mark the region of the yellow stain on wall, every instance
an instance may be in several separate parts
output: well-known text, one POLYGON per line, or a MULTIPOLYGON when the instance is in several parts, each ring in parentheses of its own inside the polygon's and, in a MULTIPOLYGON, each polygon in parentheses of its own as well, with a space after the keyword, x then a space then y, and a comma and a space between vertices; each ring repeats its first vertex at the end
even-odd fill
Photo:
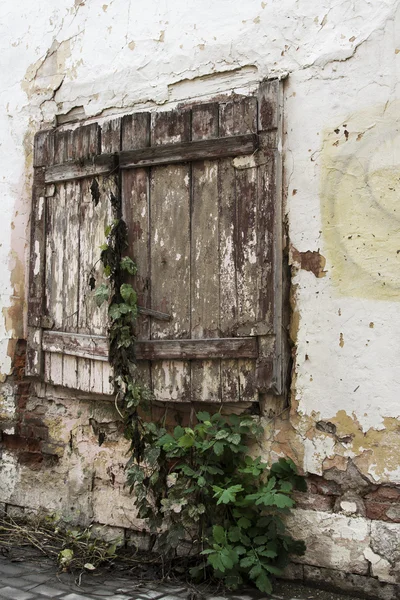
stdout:
POLYGON ((400 104, 397 100, 389 104, 374 107, 351 115, 324 133, 322 153, 321 202, 325 246, 324 251, 329 256, 333 281, 342 295, 381 299, 400 300, 400 104))

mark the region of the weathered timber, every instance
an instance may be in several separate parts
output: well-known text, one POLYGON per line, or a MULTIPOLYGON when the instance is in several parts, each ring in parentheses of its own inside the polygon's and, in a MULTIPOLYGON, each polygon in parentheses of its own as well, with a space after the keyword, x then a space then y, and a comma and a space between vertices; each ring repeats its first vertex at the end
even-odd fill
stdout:
POLYGON ((147 315, 159 320, 165 321, 169 321, 171 320, 171 316, 170 314, 154 310, 145 307, 139 306, 137 308, 139 314, 147 315))
MULTIPOLYGON (((122 194, 122 207, 123 217, 128 226, 128 243, 127 254, 134 258, 137 268, 137 273, 133 276, 127 276, 126 281, 134 286, 137 296, 139 305, 138 310, 139 314, 135 324, 135 334, 138 340, 150 340, 150 317, 159 312, 151 310, 151 270, 150 211, 150 173, 148 168, 125 170, 121 172, 122 194)), ((146 147, 150 144, 150 113, 143 112, 124 116, 122 120, 121 140, 122 144, 121 149, 123 151, 146 147)), ((143 361, 138 365, 139 377, 151 389, 151 367, 149 361, 143 361)))
MULTIPOLYGON (((150 338, 154 340, 173 340, 190 338, 190 207, 191 185, 191 164, 162 164, 151 169, 149 190, 150 198, 150 242, 151 308, 171 314, 171 322, 151 320, 150 329, 150 338)), ((190 401, 190 361, 178 359, 174 360, 155 360, 151 365, 151 374, 153 390, 156 399, 166 401, 190 401)), ((159 146, 190 142, 190 111, 176 110, 168 112, 152 113, 151 138, 153 146, 159 146)))
POLYGON ((120 155, 120 166, 122 169, 143 167, 194 161, 199 160, 207 160, 251 154, 257 150, 258 146, 258 140, 257 136, 253 134, 248 135, 234 136, 220 138, 208 139, 204 139, 188 142, 165 144, 123 152, 120 155))
MULTIPOLYGON (((254 336, 246 338, 231 338, 162 340, 152 340, 136 342, 135 347, 135 359, 140 360, 203 360, 237 358, 257 358, 258 352, 257 340, 254 336)), ((103 336, 52 331, 43 331, 42 348, 47 352, 64 354, 104 361, 108 361, 108 338, 103 336)))
POLYGON ((50 166, 45 168, 45 182, 46 184, 59 182, 107 174, 114 172, 118 169, 118 154, 100 154, 87 159, 82 159, 64 162, 50 166))
MULTIPOLYGON (((220 337, 219 316, 220 294, 219 269, 218 178, 219 160, 202 160, 194 162, 191 166, 191 257, 190 273, 191 337, 197 339, 220 337)), ((191 401, 209 401, 218 402, 222 401, 221 390, 221 360, 204 359, 191 361, 191 401)), ((192 111, 192 140, 209 140, 218 136, 218 103, 194 107, 192 111)))

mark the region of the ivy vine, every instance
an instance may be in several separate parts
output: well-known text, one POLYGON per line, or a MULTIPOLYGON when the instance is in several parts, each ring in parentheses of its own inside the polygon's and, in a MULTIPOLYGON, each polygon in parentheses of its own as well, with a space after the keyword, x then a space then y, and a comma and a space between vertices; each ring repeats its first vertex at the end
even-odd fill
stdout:
POLYGON ((189 427, 177 426, 172 430, 163 423, 154 423, 142 416, 142 411, 151 401, 151 392, 140 381, 135 360, 135 340, 134 327, 138 312, 137 295, 132 285, 124 280, 137 272, 136 264, 127 254, 127 225, 122 218, 121 199, 117 184, 117 194, 110 196, 115 218, 105 231, 106 241, 101 248, 101 260, 108 283, 101 283, 94 292, 98 307, 108 301, 110 358, 114 373, 114 383, 119 409, 124 419, 126 437, 130 442, 127 479, 140 518, 145 519, 155 549, 162 555, 164 564, 179 554, 186 554, 192 579, 200 580, 214 576, 224 582, 227 587, 235 589, 244 583, 252 582, 263 592, 271 593, 272 587, 271 578, 282 573, 292 554, 304 554, 304 543, 293 539, 286 531, 284 518, 294 505, 293 493, 295 489, 306 491, 305 482, 290 459, 280 458, 278 462, 268 466, 259 456, 252 456, 250 450, 263 431, 255 417, 203 412, 196 413, 196 424, 189 427))

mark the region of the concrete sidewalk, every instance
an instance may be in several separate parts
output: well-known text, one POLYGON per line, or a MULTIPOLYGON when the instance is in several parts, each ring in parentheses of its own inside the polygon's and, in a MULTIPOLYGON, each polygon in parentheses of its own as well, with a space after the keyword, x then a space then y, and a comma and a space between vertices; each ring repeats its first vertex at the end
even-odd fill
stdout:
POLYGON ((80 576, 59 572, 52 561, 40 557, 34 560, 13 561, 5 557, 0 557, 0 599, 13 600, 48 600, 53 598, 58 600, 201 600, 201 598, 212 600, 258 600, 270 598, 276 600, 350 600, 351 597, 284 582, 277 582, 273 597, 251 590, 227 594, 215 593, 205 587, 201 594, 195 589, 183 584, 151 583, 146 584, 131 577, 125 573, 106 571, 90 573, 84 573, 80 576))

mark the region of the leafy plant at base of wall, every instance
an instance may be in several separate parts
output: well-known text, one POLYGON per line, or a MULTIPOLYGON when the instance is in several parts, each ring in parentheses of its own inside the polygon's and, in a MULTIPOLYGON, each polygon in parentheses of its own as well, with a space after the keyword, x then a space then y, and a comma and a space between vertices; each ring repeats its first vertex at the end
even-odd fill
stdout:
POLYGON ((305 548, 304 543, 296 540, 286 533, 283 518, 295 504, 292 495, 293 489, 306 490, 305 480, 298 475, 292 460, 282 458, 270 467, 258 457, 254 458, 249 454, 249 446, 262 431, 254 419, 248 416, 224 416, 200 411, 197 415, 198 423, 193 427, 176 427, 172 433, 152 423, 145 424, 143 463, 138 464, 132 458, 128 467, 128 479, 141 518, 148 519, 151 531, 158 532, 158 550, 166 556, 183 544, 190 551, 200 554, 202 561, 191 568, 191 576, 200 579, 212 572, 230 588, 236 588, 245 582, 252 581, 262 592, 272 591, 271 576, 280 575, 288 562, 290 554, 303 554, 305 548))
POLYGON ((197 414, 198 423, 192 427, 176 427, 171 433, 164 427, 141 419, 137 408, 146 406, 151 398, 151 392, 139 382, 135 357, 134 323, 137 317, 137 296, 132 286, 124 281, 125 275, 136 275, 136 265, 125 253, 127 246, 127 227, 121 216, 121 197, 110 194, 116 220, 105 231, 107 241, 101 248, 101 259, 108 282, 97 287, 95 297, 98 307, 108 300, 110 355, 117 397, 122 403, 126 437, 130 440, 130 458, 127 465, 127 478, 140 518, 146 519, 165 561, 173 556, 182 544, 193 557, 192 577, 202 579, 212 572, 230 588, 236 588, 244 582, 251 581, 264 593, 272 591, 271 576, 279 575, 288 562, 290 554, 303 554, 305 543, 295 540, 287 533, 282 519, 294 505, 293 489, 305 490, 305 483, 291 460, 282 458, 270 467, 258 457, 254 458, 249 454, 249 447, 263 430, 250 416, 225 416, 203 412, 197 414))

